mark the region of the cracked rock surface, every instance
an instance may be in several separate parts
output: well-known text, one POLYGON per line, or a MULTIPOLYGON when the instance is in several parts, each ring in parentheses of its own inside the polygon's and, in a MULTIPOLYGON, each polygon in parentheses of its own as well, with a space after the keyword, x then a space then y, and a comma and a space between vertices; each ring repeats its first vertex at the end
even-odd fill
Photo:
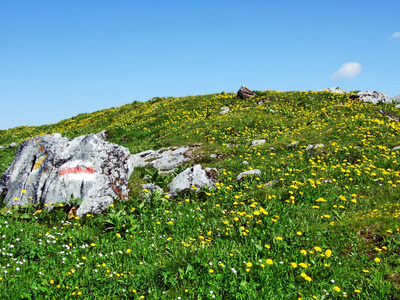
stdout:
POLYGON ((99 213, 108 208, 116 198, 126 198, 128 194, 128 185, 127 181, 133 170, 133 160, 127 148, 105 141, 103 136, 91 134, 77 137, 71 140, 57 133, 36 137, 25 141, 21 144, 11 165, 0 178, 0 194, 4 195, 4 203, 8 206, 43 203, 50 209, 59 202, 67 202, 71 198, 82 198, 82 203, 77 211, 77 215, 82 215, 88 213, 99 213))

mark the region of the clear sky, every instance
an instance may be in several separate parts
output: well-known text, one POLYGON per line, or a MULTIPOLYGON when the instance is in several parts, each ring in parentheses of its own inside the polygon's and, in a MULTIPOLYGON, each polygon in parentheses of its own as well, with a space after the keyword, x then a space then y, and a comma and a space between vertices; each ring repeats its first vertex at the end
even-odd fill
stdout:
POLYGON ((22 125, 39 125, 53 123, 72 116, 129 103, 135 100, 144 101, 156 96, 182 96, 214 93, 223 91, 236 92, 242 84, 256 90, 315 90, 337 86, 346 90, 375 90, 387 93, 391 97, 400 94, 400 0, 334 0, 251 1, 224 0, 146 0, 46 1, 0 0, 0 130, 22 125))

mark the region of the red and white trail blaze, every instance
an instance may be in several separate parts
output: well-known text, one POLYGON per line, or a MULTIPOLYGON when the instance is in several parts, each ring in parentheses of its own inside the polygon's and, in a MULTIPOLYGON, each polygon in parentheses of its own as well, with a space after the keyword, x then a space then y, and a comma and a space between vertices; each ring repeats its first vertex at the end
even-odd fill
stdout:
POLYGON ((95 170, 93 168, 89 167, 76 166, 76 167, 65 168, 59 171, 59 175, 71 174, 82 173, 87 173, 94 174, 95 172, 95 170))

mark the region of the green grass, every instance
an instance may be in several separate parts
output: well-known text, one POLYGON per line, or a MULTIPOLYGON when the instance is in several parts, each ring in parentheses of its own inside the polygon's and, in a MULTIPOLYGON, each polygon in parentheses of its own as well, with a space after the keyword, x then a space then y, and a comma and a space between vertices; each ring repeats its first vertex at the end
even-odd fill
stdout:
MULTIPOLYGON (((43 212, 41 205, 9 208, 0 205, 0 299, 180 299, 328 299, 400 299, 400 190, 400 153, 390 150, 400 143, 400 124, 379 115, 378 108, 398 115, 394 105, 382 104, 376 106, 349 99, 350 94, 335 94, 327 92, 305 92, 255 91, 259 95, 256 99, 241 100, 231 93, 192 96, 180 98, 160 98, 142 103, 136 102, 119 107, 81 115, 54 124, 36 127, 20 127, 0 132, 0 144, 4 146, 43 134, 58 132, 69 138, 108 129, 109 141, 128 147, 131 153, 164 147, 200 144, 195 153, 200 155, 186 166, 200 163, 204 166, 217 168, 221 176, 216 189, 184 193, 173 199, 160 194, 149 201, 142 199, 140 184, 149 182, 143 177, 149 173, 164 189, 174 177, 170 175, 161 175, 149 167, 135 169, 130 180, 131 193, 128 201, 116 203, 101 215, 86 215, 81 218, 67 219, 68 207, 58 207, 49 213, 43 212), (258 177, 249 177, 239 184, 235 177, 242 171, 259 168, 263 173, 258 177), (256 147, 249 147, 254 139, 267 139, 266 143, 256 147), (322 143, 325 148, 306 150, 307 144, 322 143), (229 114, 219 115, 221 106, 230 106, 229 114), (218 153, 223 158, 209 158, 212 153, 218 153), (271 187, 265 183, 276 180, 271 187)), ((0 172, 4 172, 12 162, 16 149, 8 148, 0 152, 0 172)))

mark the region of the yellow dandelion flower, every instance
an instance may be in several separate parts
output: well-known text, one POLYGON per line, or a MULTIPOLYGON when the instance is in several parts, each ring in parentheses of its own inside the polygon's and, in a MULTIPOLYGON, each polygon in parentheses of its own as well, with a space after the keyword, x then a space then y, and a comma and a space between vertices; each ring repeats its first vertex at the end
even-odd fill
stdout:
POLYGON ((329 248, 327 251, 326 249, 325 255, 327 258, 331 257, 332 253, 332 252, 329 248))

